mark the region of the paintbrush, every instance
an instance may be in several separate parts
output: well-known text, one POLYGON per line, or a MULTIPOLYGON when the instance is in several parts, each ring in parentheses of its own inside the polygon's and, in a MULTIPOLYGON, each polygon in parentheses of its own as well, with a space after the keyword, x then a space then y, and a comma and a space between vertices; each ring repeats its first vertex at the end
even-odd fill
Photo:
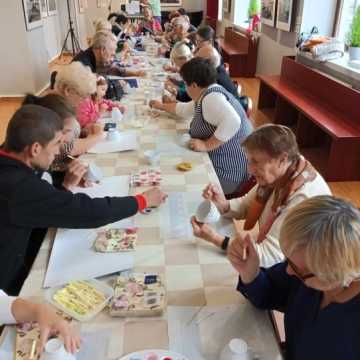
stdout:
POLYGON ((37 341, 35 338, 32 343, 31 349, 30 353, 29 360, 33 360, 35 359, 36 345, 37 341))

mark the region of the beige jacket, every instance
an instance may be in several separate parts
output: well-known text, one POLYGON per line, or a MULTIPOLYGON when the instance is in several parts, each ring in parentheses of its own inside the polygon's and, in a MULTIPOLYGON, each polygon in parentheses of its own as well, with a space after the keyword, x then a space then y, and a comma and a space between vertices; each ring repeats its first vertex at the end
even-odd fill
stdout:
MULTIPOLYGON (((279 243, 279 237, 281 225, 285 217, 291 208, 306 199, 309 198, 320 195, 331 195, 331 191, 325 181, 318 172, 316 178, 311 182, 306 182, 303 186, 290 196, 287 203, 282 209, 279 216, 276 219, 267 235, 265 240, 260 244, 256 244, 256 246, 260 260, 260 265, 264 267, 269 267, 284 260, 284 256, 281 251, 279 243)), ((250 192, 243 197, 236 199, 230 200, 230 210, 224 216, 240 220, 246 218, 247 211, 251 202, 255 198, 257 187, 256 185, 250 192)), ((261 227, 266 221, 271 213, 271 207, 274 199, 272 193, 259 219, 258 224, 261 227)))

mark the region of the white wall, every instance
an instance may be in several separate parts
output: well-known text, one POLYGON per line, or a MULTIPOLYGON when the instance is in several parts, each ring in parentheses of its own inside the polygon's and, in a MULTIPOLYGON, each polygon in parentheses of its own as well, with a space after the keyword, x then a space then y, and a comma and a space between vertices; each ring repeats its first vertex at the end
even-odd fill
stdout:
POLYGON ((49 81, 48 62, 60 53, 61 45, 61 36, 59 19, 57 15, 43 19, 43 26, 30 31, 26 31, 25 19, 21 0, 13 1, 6 1, 2 0, 0 7, 0 39, 2 47, 5 51, 0 58, 0 71, 1 75, 0 90, 0 96, 20 96, 27 92, 37 93, 46 87, 49 81))

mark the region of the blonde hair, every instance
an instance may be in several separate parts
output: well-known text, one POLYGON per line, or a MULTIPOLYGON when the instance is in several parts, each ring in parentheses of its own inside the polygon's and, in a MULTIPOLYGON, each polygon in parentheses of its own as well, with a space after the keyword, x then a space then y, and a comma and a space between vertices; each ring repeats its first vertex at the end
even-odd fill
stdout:
POLYGON ((103 31, 96 32, 92 40, 92 48, 96 49, 100 49, 107 48, 115 43, 116 45, 117 40, 116 36, 110 32, 102 30, 103 31))
POLYGON ((180 41, 175 44, 170 54, 170 58, 172 62, 176 62, 178 60, 182 61, 186 61, 190 60, 193 56, 191 51, 189 47, 184 41, 180 41))
POLYGON ((318 279, 327 284, 333 286, 341 285, 346 286, 350 284, 353 280, 359 278, 360 274, 360 211, 347 201, 330 196, 317 196, 306 200, 294 207, 285 218, 281 228, 279 241, 283 252, 289 257, 297 250, 302 248, 305 249, 305 260, 308 268, 318 279))
POLYGON ((95 21, 94 20, 95 33, 99 32, 100 31, 111 31, 112 29, 112 24, 108 21, 104 19, 99 19, 95 21))
POLYGON ((295 135, 291 129, 285 126, 281 125, 268 124, 259 127, 252 132, 242 143, 246 150, 250 150, 263 151, 273 158, 277 158, 286 152, 288 156, 289 161, 293 161, 297 159, 299 155, 299 150, 295 135))
POLYGON ((56 76, 55 86, 55 90, 60 94, 64 94, 65 88, 72 89, 82 97, 87 97, 96 92, 96 75, 92 73, 90 68, 85 66, 80 62, 75 61, 70 64, 66 65, 60 67, 56 76))

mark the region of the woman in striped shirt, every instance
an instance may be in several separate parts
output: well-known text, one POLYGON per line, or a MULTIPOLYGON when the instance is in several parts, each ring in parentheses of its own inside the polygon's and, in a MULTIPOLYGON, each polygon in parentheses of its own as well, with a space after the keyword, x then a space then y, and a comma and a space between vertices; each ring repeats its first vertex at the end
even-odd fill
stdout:
POLYGON ((194 58, 182 66, 180 73, 185 82, 187 92, 193 101, 186 103, 163 103, 154 100, 149 104, 155 108, 173 113, 183 117, 193 116, 189 132, 191 137, 190 148, 195 151, 208 153, 225 194, 231 194, 237 189, 239 185, 249 179, 246 156, 241 143, 252 132, 252 125, 238 100, 221 86, 216 83, 217 74, 214 66, 206 59, 194 58))

